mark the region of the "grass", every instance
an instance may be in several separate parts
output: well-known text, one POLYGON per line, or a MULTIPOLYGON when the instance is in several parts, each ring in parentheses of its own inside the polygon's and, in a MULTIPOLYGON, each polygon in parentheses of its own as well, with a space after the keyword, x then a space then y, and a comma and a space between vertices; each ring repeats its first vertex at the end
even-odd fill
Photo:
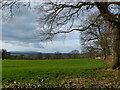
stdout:
MULTIPOLYGON (((92 80, 93 78, 96 78, 96 79, 101 80, 102 79, 101 76, 103 76, 106 73, 106 76, 105 77, 108 82, 109 80, 108 78, 110 78, 111 79, 112 76, 112 78, 115 76, 111 75, 111 72, 105 72, 103 73, 103 71, 100 72, 97 72, 97 69, 106 68, 108 67, 108 64, 106 64, 103 60, 93 60, 93 59, 61 59, 61 60, 4 60, 2 63, 3 66, 2 66, 3 72, 2 75, 4 76, 2 77, 3 81, 3 87, 15 87, 17 81, 18 82, 17 85, 19 86, 23 86, 26 87, 27 86, 29 87, 29 85, 30 83, 33 83, 31 85, 34 85, 34 88, 36 86, 39 85, 38 87, 48 87, 48 86, 51 86, 51 87, 71 87, 71 85, 72 83, 78 83, 78 85, 77 86, 81 85, 80 83, 78 83, 78 82, 82 82, 82 85, 87 82, 83 82, 83 81, 87 80, 92 80), (78 78, 78 81, 77 82, 75 82, 76 80, 73 79, 75 79, 78 78), (82 77, 82 80, 80 79, 82 77), (26 83, 29 83, 29 84, 26 84, 26 83), (81 80, 79 81, 79 79, 81 80), (15 84, 13 84, 15 82, 15 84)), ((91 82, 90 82, 90 85, 91 85, 91 82)), ((104 81, 103 79, 102 81, 104 81)), ((94 82, 95 84, 96 82, 94 82)), ((89 86, 88 84, 87 86, 89 86)))
POLYGON ((42 78, 50 76, 64 75, 73 76, 79 76, 81 75, 90 76, 94 74, 95 74, 95 69, 97 68, 101 68, 106 67, 106 64, 101 60, 84 59, 66 59, 62 60, 4 60, 3 63, 3 79, 6 80, 14 80, 14 79, 18 81, 25 79, 30 80, 28 79, 33 79, 42 78))

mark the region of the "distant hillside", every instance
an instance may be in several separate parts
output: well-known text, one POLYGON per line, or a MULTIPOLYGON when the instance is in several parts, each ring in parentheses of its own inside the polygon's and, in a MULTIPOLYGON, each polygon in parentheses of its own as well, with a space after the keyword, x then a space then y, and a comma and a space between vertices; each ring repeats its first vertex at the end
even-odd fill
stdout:
MULTIPOLYGON (((11 51, 10 53, 14 55, 35 55, 40 53, 44 55, 48 54, 53 55, 56 53, 44 53, 31 51, 11 51)), ((63 54, 64 54, 64 53, 63 52, 63 54)))
POLYGON ((42 53, 40 52, 28 51, 12 51, 9 53, 16 55, 35 55, 39 53, 42 53))

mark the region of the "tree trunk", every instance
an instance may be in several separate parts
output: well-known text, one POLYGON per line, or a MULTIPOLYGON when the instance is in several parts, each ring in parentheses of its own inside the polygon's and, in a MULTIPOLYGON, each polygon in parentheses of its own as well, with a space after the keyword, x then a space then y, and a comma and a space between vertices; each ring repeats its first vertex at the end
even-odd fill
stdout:
POLYGON ((112 57, 113 63, 112 68, 115 69, 119 67, 120 65, 120 22, 118 23, 119 22, 112 24, 111 28, 112 27, 111 29, 112 33, 112 57))

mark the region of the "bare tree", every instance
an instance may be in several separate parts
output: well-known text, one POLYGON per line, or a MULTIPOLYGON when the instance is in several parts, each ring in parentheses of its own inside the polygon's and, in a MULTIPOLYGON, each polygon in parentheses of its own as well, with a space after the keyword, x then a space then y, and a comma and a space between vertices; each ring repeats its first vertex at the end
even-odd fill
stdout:
POLYGON ((27 2, 21 2, 21 0, 3 0, 1 1, 0 2, 0 9, 4 10, 2 11, 6 10, 5 15, 6 15, 5 18, 6 16, 13 17, 15 13, 15 10, 20 10, 21 7, 24 7, 31 8, 31 4, 30 6, 31 2, 30 0, 27 2))
POLYGON ((10 53, 8 52, 6 51, 8 50, 2 49, 2 60, 7 59, 11 58, 10 57, 10 53))
POLYGON ((73 50, 69 53, 74 54, 79 54, 79 50, 73 50))
MULTIPOLYGON (((106 57, 110 55, 111 40, 110 35, 110 31, 108 27, 105 23, 102 17, 99 17, 98 19, 93 26, 92 26, 87 30, 83 32, 82 33, 81 39, 82 41, 82 45, 86 47, 85 44, 89 43, 93 44, 92 48, 93 46, 96 50, 98 47, 99 52, 100 50, 101 52, 104 56, 103 56, 105 60, 106 58, 106 57)), ((88 19, 90 20, 85 22, 87 22, 92 23, 94 20, 93 16, 94 18, 96 15, 97 14, 92 14, 88 19)), ((88 45, 87 47, 89 47, 88 45)))
POLYGON ((78 58, 79 54, 80 54, 79 51, 80 50, 72 50, 72 51, 68 53, 70 58, 75 58, 73 59, 78 58))
POLYGON ((58 51, 56 53, 55 51, 54 58, 55 59, 62 59, 62 53, 58 51))
POLYGON ((95 58, 99 53, 96 51, 99 49, 97 49, 91 45, 86 45, 85 47, 84 45, 83 52, 88 55, 85 56, 93 59, 95 59, 95 58))

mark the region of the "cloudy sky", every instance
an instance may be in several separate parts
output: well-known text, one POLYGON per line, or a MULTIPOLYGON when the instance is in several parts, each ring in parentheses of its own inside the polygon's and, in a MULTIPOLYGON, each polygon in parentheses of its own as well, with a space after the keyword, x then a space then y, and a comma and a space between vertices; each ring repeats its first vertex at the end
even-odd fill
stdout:
POLYGON ((61 37, 57 37, 59 38, 52 41, 41 42, 39 39, 39 36, 37 34, 38 22, 37 22, 39 15, 34 9, 31 9, 21 8, 20 12, 15 13, 14 17, 10 19, 6 18, 3 18, 2 27, 2 40, 0 42, 3 48, 9 51, 37 51, 47 53, 51 53, 59 51, 60 52, 69 52, 73 50, 81 50, 80 39, 80 33, 78 32, 73 32, 69 34, 66 34, 66 35, 65 39, 61 37))

